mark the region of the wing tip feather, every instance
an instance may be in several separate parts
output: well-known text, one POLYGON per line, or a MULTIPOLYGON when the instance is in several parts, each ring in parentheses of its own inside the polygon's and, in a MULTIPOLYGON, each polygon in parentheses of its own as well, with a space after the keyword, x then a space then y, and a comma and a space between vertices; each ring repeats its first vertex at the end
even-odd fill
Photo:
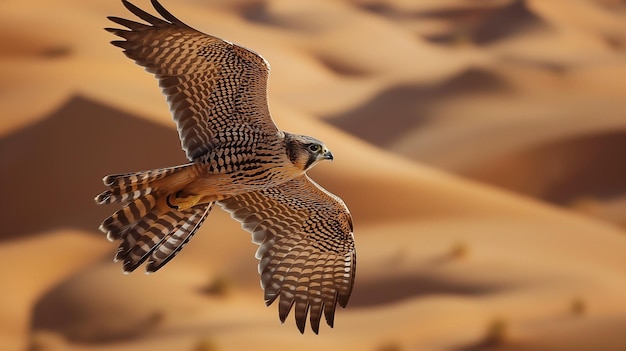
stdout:
POLYGON ((138 17, 149 23, 153 25, 158 25, 167 24, 169 23, 157 17, 152 15, 133 4, 127 0, 122 0, 123 5, 132 13, 138 17))
POLYGON ((115 40, 110 42, 113 45, 120 48, 125 49, 127 48, 128 42, 124 40, 115 40))
POLYGON ((339 296, 337 301, 342 308, 346 308, 348 304, 350 296, 349 292, 348 294, 339 296))
POLYGON ((301 334, 304 334, 305 329, 306 325, 306 319, 303 320, 301 319, 296 318, 296 325, 298 329, 301 334))
POLYGON ((158 1, 159 0, 151 0, 151 4, 160 15, 165 19, 174 24, 175 24, 186 27, 187 28, 192 28, 186 24, 176 17, 162 6, 158 1))
POLYGON ((125 30, 117 28, 107 27, 105 27, 104 30, 110 33, 114 34, 118 36, 123 36, 119 33, 121 32, 124 32, 125 30))

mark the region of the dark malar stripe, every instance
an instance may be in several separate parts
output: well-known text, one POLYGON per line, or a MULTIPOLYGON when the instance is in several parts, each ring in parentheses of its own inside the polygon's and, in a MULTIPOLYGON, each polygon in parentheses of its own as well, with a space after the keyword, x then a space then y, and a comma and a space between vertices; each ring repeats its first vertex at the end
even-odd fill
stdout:
POLYGON ((305 165, 304 169, 306 170, 316 161, 317 157, 315 155, 311 154, 309 154, 309 157, 306 164, 305 165))

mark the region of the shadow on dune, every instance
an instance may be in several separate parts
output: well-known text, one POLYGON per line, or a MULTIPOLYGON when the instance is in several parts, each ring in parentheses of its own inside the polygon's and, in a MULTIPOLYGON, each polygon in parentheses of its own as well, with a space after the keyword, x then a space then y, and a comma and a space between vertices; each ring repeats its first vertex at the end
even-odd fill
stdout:
POLYGON ((542 329, 531 334, 527 333, 523 336, 516 335, 514 331, 517 327, 513 321, 504 322, 504 327, 498 332, 493 327, 487 328, 486 332, 482 339, 468 345, 453 349, 457 351, 525 351, 545 350, 556 351, 586 351, 591 350, 614 351, 621 351, 626 349, 626 340, 623 336, 626 329, 623 316, 589 316, 585 317, 569 315, 545 322, 542 329))
POLYGON ((327 121, 336 126, 346 131, 375 144, 383 146, 396 139, 409 130, 429 122, 430 111, 438 106, 446 99, 456 96, 478 93, 503 91, 508 89, 508 84, 497 75, 486 70, 475 68, 470 68, 447 80, 434 86, 412 85, 398 86, 385 90, 362 105, 340 114, 328 117, 327 121))
POLYGON ((626 163, 621 161, 626 153, 626 130, 590 135, 585 135, 548 143, 531 148, 527 150, 478 165, 477 168, 462 172, 465 176, 514 191, 562 205, 566 205, 582 198, 611 198, 626 194, 626 163))
POLYGON ((514 36, 523 31, 536 26, 542 25, 544 21, 529 9, 524 0, 517 0, 509 2, 501 2, 505 5, 496 5, 492 2, 479 3, 453 8, 408 12, 404 9, 396 9, 386 3, 368 3, 361 5, 365 9, 393 20, 402 19, 409 19, 416 22, 431 20, 450 23, 447 30, 433 33, 424 37, 429 41, 440 44, 454 44, 461 40, 467 40, 480 45, 484 45, 514 36))
POLYGON ((389 277, 377 277, 376 279, 362 280, 357 280, 354 291, 349 303, 350 308, 369 307, 383 306, 411 299, 422 298, 430 296, 461 296, 472 297, 489 295, 500 291, 506 287, 490 283, 484 283, 473 281, 467 281, 455 280, 440 275, 432 274, 420 274, 413 273, 402 275, 396 275, 389 277))
POLYGON ((488 12, 485 19, 478 21, 478 25, 471 29, 470 36, 473 42, 483 45, 511 37, 530 28, 542 25, 544 21, 528 9, 525 1, 521 0, 511 2, 509 5, 504 6, 493 11, 488 12))
POLYGON ((83 97, 78 96, 70 99, 60 108, 39 122, 8 135, 0 140, 0 194, 0 219, 3 224, 0 234, 0 240, 8 239, 63 227, 72 227, 95 232, 101 220, 110 214, 113 208, 108 206, 96 206, 93 197, 105 188, 100 181, 104 175, 173 165, 186 162, 175 129, 158 125, 83 97))

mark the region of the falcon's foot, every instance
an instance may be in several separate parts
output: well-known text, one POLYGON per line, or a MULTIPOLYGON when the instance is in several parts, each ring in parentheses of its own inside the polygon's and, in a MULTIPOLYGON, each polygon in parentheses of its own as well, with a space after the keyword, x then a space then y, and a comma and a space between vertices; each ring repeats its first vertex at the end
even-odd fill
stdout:
POLYGON ((176 194, 172 194, 167 197, 167 204, 172 208, 182 211, 191 208, 199 203, 202 196, 200 195, 192 195, 184 197, 180 197, 176 194))

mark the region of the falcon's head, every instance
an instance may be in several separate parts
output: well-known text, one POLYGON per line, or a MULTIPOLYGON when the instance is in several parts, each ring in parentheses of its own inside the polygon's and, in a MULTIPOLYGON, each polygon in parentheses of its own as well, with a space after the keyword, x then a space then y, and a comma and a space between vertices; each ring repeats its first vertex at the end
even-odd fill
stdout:
POLYGON ((333 153, 319 140, 310 136, 298 135, 285 133, 286 150, 288 156, 295 166, 304 171, 306 171, 322 160, 333 160, 333 153))

